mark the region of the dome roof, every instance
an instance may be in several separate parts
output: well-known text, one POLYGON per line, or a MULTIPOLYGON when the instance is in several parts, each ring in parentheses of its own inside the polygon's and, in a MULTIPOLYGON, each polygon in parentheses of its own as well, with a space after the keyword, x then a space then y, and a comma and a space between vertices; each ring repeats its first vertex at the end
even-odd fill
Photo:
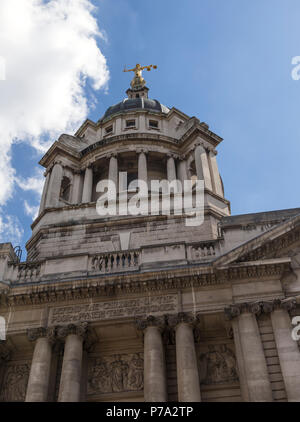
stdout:
POLYGON ((107 119, 107 118, 112 116, 118 113, 125 112, 129 112, 133 110, 147 110, 157 112, 161 112, 166 114, 170 111, 166 106, 162 105, 159 101, 147 98, 126 98, 121 102, 108 108, 101 120, 107 119))

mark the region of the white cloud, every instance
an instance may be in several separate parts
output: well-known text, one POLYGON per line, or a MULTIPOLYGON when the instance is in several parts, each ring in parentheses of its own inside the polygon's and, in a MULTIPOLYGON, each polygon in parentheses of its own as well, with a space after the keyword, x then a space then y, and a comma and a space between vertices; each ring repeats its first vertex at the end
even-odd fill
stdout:
POLYGON ((42 193, 45 179, 43 175, 43 170, 41 169, 36 169, 36 174, 33 176, 26 178, 20 177, 22 176, 16 177, 15 176, 15 180, 17 184, 22 190, 27 191, 31 191, 35 192, 38 196, 39 199, 42 193))
POLYGON ((30 205, 25 199, 24 204, 24 206, 26 215, 30 216, 34 221, 37 216, 38 216, 39 206, 34 206, 30 205))
POLYGON ((0 216, 0 242, 10 242, 14 245, 18 245, 20 242, 24 233, 24 231, 22 227, 18 218, 14 216, 9 216, 9 215, 5 217, 1 215, 0 216))
MULTIPOLYGON (((11 147, 13 142, 27 142, 37 150, 44 151, 61 132, 74 132, 88 114, 88 104, 84 89, 88 77, 91 81, 95 90, 105 87, 109 77, 105 58, 96 44, 96 37, 104 38, 93 15, 93 7, 90 0, 12 0, 0 0, 0 56, 5 59, 6 69, 6 81, 0 81, 0 147, 1 151, 0 162, 0 205, 4 204, 11 198, 16 177, 15 172, 11 165, 11 147)), ((41 188, 36 186, 36 191, 41 188)))

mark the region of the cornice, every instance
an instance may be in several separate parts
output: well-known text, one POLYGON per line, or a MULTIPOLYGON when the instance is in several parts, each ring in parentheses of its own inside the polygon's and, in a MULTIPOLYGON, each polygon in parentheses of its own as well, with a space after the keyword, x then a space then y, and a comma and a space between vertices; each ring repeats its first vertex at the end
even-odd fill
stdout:
POLYGON ((300 240, 300 214, 275 226, 268 231, 254 238, 217 258, 214 263, 215 266, 228 265, 234 262, 243 262, 256 261, 260 259, 266 259, 273 255, 278 251, 280 251, 296 242, 300 240))
POLYGON ((130 294, 169 291, 177 291, 181 289, 197 288, 201 287, 225 285, 235 280, 252 279, 267 277, 276 277, 280 278, 282 274, 290 268, 290 260, 285 262, 273 263, 263 262, 259 262, 256 266, 253 262, 248 266, 244 264, 240 266, 215 270, 210 266, 197 266, 159 271, 147 272, 135 274, 131 273, 127 274, 106 276, 101 278, 96 276, 65 282, 60 281, 54 283, 50 281, 45 284, 40 284, 24 286, 12 286, 6 289, 0 290, 1 303, 5 306, 15 306, 34 305, 99 297, 113 297, 130 294))

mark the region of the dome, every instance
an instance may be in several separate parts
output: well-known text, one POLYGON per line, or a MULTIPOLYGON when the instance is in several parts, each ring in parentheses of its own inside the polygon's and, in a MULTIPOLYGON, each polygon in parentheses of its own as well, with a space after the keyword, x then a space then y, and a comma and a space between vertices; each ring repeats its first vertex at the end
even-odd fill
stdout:
POLYGON ((166 114, 170 111, 166 106, 162 105, 159 101, 147 98, 126 98, 121 102, 108 108, 101 120, 106 119, 118 113, 129 112, 133 110, 146 110, 154 112, 161 112, 166 114))

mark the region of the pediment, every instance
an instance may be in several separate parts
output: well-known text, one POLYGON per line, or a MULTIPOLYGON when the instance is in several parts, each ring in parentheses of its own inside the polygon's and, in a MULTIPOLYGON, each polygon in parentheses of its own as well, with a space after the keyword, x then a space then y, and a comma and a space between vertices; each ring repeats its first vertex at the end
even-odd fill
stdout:
POLYGON ((296 215, 296 216, 274 226, 265 233, 261 234, 247 242, 218 257, 213 263, 213 266, 216 267, 247 262, 288 257, 296 253, 300 248, 300 214, 296 215))

